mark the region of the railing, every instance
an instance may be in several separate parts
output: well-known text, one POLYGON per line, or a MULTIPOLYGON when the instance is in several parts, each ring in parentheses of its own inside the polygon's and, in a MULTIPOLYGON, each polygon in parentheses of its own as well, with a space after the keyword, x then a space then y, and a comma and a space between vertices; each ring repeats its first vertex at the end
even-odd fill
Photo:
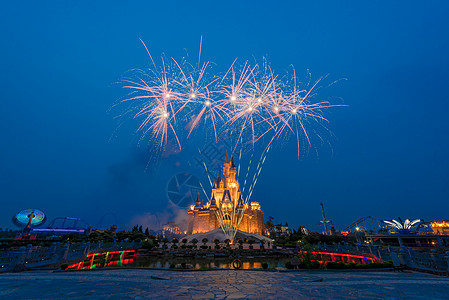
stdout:
POLYGON ((390 260, 390 255, 387 249, 382 249, 381 247, 371 246, 350 245, 346 243, 344 244, 328 245, 325 243, 319 243, 316 245, 320 251, 327 251, 346 254, 348 254, 371 255, 382 261, 386 261, 390 260))
POLYGON ((49 247, 42 247, 29 245, 26 247, 21 247, 18 249, 0 251, 0 272, 17 271, 35 268, 50 267, 56 267, 65 262, 70 263, 81 260, 88 256, 91 253, 96 253, 104 251, 111 251, 127 249, 136 249, 140 247, 141 243, 130 242, 110 243, 102 243, 104 242, 93 243, 68 244, 63 244, 55 243, 49 247))
MULTIPOLYGON (((49 247, 27 246, 12 250, 4 250, 0 251, 0 272, 5 272, 17 270, 24 270, 43 267, 58 267, 62 262, 73 263, 78 262, 84 259, 90 254, 108 251, 117 251, 134 249, 138 249, 142 243, 129 242, 109 243, 97 242, 99 243, 60 244, 56 243, 49 247)), ((354 246, 347 244, 328 245, 324 243, 320 243, 316 245, 317 250, 324 252, 330 252, 346 254, 367 255, 374 256, 379 259, 385 261, 392 260, 395 266, 401 265, 412 269, 444 275, 449 275, 449 251, 444 253, 439 253, 434 249, 424 252, 415 250, 411 248, 397 248, 373 246, 369 245, 363 246, 354 246)))
POLYGON ((433 249, 427 252, 422 252, 414 251, 409 248, 401 248, 399 251, 392 253, 393 262, 397 262, 401 265, 415 270, 429 272, 438 274, 443 275, 449 275, 449 251, 442 253, 438 253, 433 249))

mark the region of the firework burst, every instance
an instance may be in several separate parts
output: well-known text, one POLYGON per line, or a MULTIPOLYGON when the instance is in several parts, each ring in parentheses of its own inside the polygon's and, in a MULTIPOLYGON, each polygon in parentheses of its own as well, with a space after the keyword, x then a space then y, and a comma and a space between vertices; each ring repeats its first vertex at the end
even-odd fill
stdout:
POLYGON ((254 147, 256 143, 264 144, 266 150, 275 141, 288 136, 295 136, 299 158, 301 139, 305 138, 308 144, 311 144, 307 126, 314 122, 328 121, 323 115, 324 109, 342 105, 332 105, 325 101, 313 102, 318 85, 322 79, 317 80, 310 88, 299 88, 295 70, 292 76, 285 76, 281 78, 275 74, 265 59, 261 63, 252 65, 247 61, 242 65, 237 65, 237 58, 222 76, 212 72, 209 60, 200 63, 201 55, 201 42, 198 61, 195 66, 184 59, 178 62, 173 58, 161 57, 161 65, 157 65, 144 43, 152 64, 148 71, 137 71, 133 79, 124 80, 124 88, 132 90, 125 102, 134 101, 134 117, 141 120, 138 130, 145 136, 150 135, 156 139, 160 147, 164 146, 172 135, 181 150, 182 141, 178 132, 182 131, 187 138, 201 127, 205 129, 201 132, 213 132, 213 138, 217 140, 220 132, 231 130, 235 132, 233 154, 239 144, 250 144, 254 147))

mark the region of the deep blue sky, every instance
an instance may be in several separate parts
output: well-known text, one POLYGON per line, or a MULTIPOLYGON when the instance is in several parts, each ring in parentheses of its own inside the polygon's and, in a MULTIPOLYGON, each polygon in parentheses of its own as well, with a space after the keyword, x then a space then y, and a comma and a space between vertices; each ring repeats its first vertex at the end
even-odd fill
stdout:
POLYGON ((260 202, 266 215, 294 226, 305 225, 316 231, 320 215, 319 202, 325 202, 328 217, 340 228, 363 216, 383 218, 423 218, 427 220, 449 218, 449 124, 447 118, 449 111, 448 87, 449 83, 449 2, 445 1, 328 1, 282 1, 225 1, 222 5, 212 1, 160 1, 84 3, 62 1, 3 3, 0 15, 1 40, 0 55, 0 85, 1 89, 0 148, 0 227, 13 227, 10 218, 18 210, 35 207, 44 210, 50 219, 61 216, 82 217, 95 226, 103 214, 112 212, 120 226, 127 226, 133 218, 147 214, 165 214, 167 203, 165 192, 168 180, 178 172, 196 172, 185 163, 191 158, 187 151, 162 161, 156 170, 145 172, 145 148, 136 146, 133 123, 116 131, 118 123, 108 110, 125 92, 114 84, 129 69, 147 67, 148 57, 138 38, 145 40, 155 58, 163 52, 179 58, 186 50, 196 55, 201 34, 204 58, 226 67, 237 57, 246 58, 268 56, 274 69, 281 73, 293 63, 299 74, 309 68, 315 78, 328 74, 331 80, 345 78, 349 80, 326 91, 326 95, 342 97, 349 107, 329 111, 330 129, 337 137, 331 140, 333 152, 326 146, 318 147, 318 155, 311 154, 298 161, 294 142, 271 153, 253 195, 253 200, 260 202))

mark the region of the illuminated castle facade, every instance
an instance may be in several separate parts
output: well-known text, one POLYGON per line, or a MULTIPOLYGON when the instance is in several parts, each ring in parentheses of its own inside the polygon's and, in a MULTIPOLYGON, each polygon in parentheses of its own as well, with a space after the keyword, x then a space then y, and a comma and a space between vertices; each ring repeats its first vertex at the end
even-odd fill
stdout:
POLYGON ((264 231, 264 215, 258 202, 252 202, 246 205, 243 200, 238 182, 236 178, 236 168, 234 164, 233 159, 229 160, 226 154, 223 170, 223 177, 216 176, 212 188, 212 193, 209 201, 203 206, 198 198, 194 206, 193 204, 188 211, 188 227, 187 234, 192 234, 206 232, 213 230, 221 226, 217 216, 222 215, 223 225, 236 227, 239 218, 234 217, 222 211, 235 211, 235 216, 241 216, 241 220, 238 229, 245 232, 258 234, 262 235, 264 231))

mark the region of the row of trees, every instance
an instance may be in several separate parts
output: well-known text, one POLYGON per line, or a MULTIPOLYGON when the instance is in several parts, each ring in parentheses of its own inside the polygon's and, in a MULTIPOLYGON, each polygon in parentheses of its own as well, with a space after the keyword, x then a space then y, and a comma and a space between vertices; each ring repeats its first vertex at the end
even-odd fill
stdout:
MULTIPOLYGON (((202 240, 192 239, 189 244, 187 239, 182 239, 179 246, 179 240, 175 238, 170 240, 150 234, 147 227, 144 231, 142 227, 135 225, 130 231, 125 230, 119 231, 115 233, 107 230, 102 232, 93 231, 88 235, 82 235, 77 233, 73 233, 63 236, 61 240, 69 240, 74 242, 83 241, 89 241, 93 242, 97 241, 110 242, 115 241, 135 241, 137 242, 144 241, 145 248, 152 248, 162 246, 164 248, 176 248, 180 246, 182 248, 197 248, 199 243, 202 242, 201 248, 205 249, 210 247, 206 245, 209 241, 206 237, 202 240)), ((356 241, 352 237, 336 236, 331 236, 315 233, 306 235, 299 229, 287 235, 276 237, 274 245, 284 247, 295 248, 300 240, 303 240, 310 244, 324 243, 331 244, 336 244, 340 242, 347 242, 352 244, 356 241)), ((238 245, 248 244, 251 246, 257 242, 251 239, 244 239, 237 237, 235 241, 238 245)), ((216 239, 212 241, 215 245, 216 250, 220 248, 220 244, 224 243, 229 247, 230 240, 221 241, 216 239)), ((264 245, 266 241, 262 240, 260 244, 264 245)))
MULTIPOLYGON (((171 248, 176 249, 179 247, 183 249, 187 249, 198 248, 199 240, 195 238, 190 241, 190 242, 186 239, 179 240, 175 238, 171 240, 164 238, 160 239, 160 238, 154 236, 150 236, 150 238, 145 240, 142 246, 147 249, 151 249, 155 247, 161 247, 164 249, 171 248)), ((228 239, 221 241, 215 238, 212 242, 215 244, 214 248, 219 249, 223 247, 228 247, 231 241, 228 239), (219 245, 223 243, 226 245, 219 245)), ((256 241, 250 239, 246 239, 242 240, 241 238, 237 238, 236 243, 241 246, 246 243, 252 246, 256 241)), ((206 237, 201 240, 202 245, 199 246, 199 248, 204 249, 209 249, 212 247, 207 245, 208 242, 211 242, 206 237)), ((262 244, 265 244, 265 241, 262 241, 262 244)))
POLYGON ((293 230, 292 234, 280 236, 275 238, 275 245, 280 246, 292 248, 296 247, 300 241, 304 241, 312 245, 320 243, 325 243, 329 245, 346 242, 350 244, 355 244, 356 241, 354 237, 349 236, 335 235, 326 235, 317 233, 313 233, 306 235, 299 230, 293 230))

